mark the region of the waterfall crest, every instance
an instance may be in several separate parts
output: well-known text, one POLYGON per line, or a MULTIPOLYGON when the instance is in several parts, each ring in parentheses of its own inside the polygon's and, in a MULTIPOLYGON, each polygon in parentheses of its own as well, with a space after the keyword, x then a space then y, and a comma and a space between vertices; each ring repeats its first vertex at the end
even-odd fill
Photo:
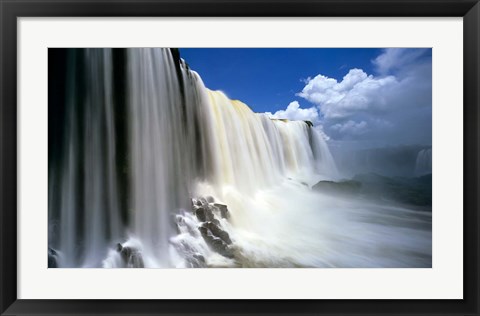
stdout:
POLYGON ((259 189, 278 184, 281 179, 287 177, 293 177, 300 174, 311 175, 322 171, 326 177, 336 174, 336 167, 326 144, 320 133, 302 121, 273 120, 262 114, 256 114, 248 106, 241 102, 228 99, 222 92, 214 91, 208 91, 209 98, 206 102, 206 107, 210 113, 212 130, 211 141, 214 157, 213 181, 217 185, 226 185, 234 187, 243 193, 252 193, 259 189))

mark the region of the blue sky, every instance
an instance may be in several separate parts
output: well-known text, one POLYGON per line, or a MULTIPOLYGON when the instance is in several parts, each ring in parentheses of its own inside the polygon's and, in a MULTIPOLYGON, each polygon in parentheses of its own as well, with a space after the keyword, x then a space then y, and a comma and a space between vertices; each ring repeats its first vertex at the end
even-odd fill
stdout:
POLYGON ((266 113, 273 117, 280 118, 310 120, 331 140, 361 142, 379 145, 406 144, 431 144, 432 109, 431 92, 431 49, 384 49, 364 48, 354 49, 348 48, 338 49, 326 48, 308 49, 298 48, 290 49, 276 48, 272 49, 256 48, 223 49, 183 48, 179 52, 192 69, 199 73, 207 87, 213 90, 221 90, 232 99, 238 99, 246 103, 254 112, 266 113))
MULTIPOLYGON (((274 112, 284 108, 295 98, 295 94, 301 91, 305 84, 302 80, 320 73, 341 80, 350 68, 361 68, 370 72, 374 70, 371 61, 380 54, 381 49, 303 49, 299 48, 287 49, 259 49, 251 48, 229 49, 213 48, 209 49, 199 48, 180 48, 181 57, 185 59, 191 68, 199 73, 206 86, 213 90, 221 90, 232 99, 238 99, 249 105, 256 112, 274 112)), ((307 101, 300 101, 300 105, 308 105, 307 101)))

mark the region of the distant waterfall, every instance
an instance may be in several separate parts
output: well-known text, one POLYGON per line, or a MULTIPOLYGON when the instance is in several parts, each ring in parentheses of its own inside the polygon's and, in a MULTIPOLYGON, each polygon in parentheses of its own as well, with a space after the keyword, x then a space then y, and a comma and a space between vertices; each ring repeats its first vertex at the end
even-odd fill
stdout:
POLYGON ((429 148, 428 149, 424 149, 420 150, 417 156, 415 167, 415 176, 419 176, 432 173, 432 150, 433 149, 429 148))
POLYGON ((206 181, 215 187, 232 186, 246 194, 275 184, 285 177, 320 172, 327 174, 335 172, 335 165, 321 134, 303 122, 288 122, 269 119, 264 115, 254 113, 242 102, 229 100, 223 93, 207 90, 198 75, 190 70, 167 49, 126 49, 124 60, 126 67, 124 78, 114 78, 112 49, 86 49, 72 51, 68 54, 67 73, 67 91, 65 103, 65 133, 60 162, 50 166, 50 201, 51 245, 61 253, 61 266, 97 266, 115 244, 133 236, 141 241, 144 251, 160 266, 169 266, 169 240, 176 232, 174 217, 178 210, 189 208, 198 182, 206 181), (118 179, 117 155, 128 157, 128 177, 127 205, 120 205, 118 179), (115 117, 116 106, 112 93, 118 80, 125 80, 126 120, 120 121, 115 117), (128 140, 119 139, 115 133, 119 129, 128 131, 128 140), (127 143, 127 152, 117 153, 118 141, 127 143), (122 220, 122 208, 127 210, 126 221, 122 220))
POLYGON ((209 113, 211 124, 211 142, 213 153, 213 181, 218 185, 230 185, 242 192, 247 193, 276 184, 284 177, 292 177, 300 173, 311 174, 322 172, 328 177, 336 173, 336 167, 326 144, 320 133, 302 121, 273 120, 262 114, 256 114, 246 105, 239 101, 231 101, 222 92, 208 91, 209 98, 206 102, 206 108, 209 113))

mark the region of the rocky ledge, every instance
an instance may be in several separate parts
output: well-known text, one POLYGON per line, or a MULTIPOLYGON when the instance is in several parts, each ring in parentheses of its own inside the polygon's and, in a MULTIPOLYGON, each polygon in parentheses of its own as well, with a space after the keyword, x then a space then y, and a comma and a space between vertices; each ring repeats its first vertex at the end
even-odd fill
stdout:
POLYGON ((144 262, 140 250, 134 247, 129 246, 125 246, 119 243, 118 243, 116 247, 117 252, 119 253, 122 260, 122 267, 127 268, 144 268, 144 262))
POLYGON ((57 251, 55 249, 48 247, 48 268, 57 268, 58 266, 58 260, 59 256, 57 251))
POLYGON ((232 242, 228 233, 221 228, 220 219, 227 219, 231 217, 226 204, 216 203, 213 197, 201 197, 192 199, 192 211, 195 215, 197 219, 201 224, 198 227, 199 232, 200 230, 201 235, 209 247, 214 251, 228 258, 233 258, 233 252, 231 248, 232 242))

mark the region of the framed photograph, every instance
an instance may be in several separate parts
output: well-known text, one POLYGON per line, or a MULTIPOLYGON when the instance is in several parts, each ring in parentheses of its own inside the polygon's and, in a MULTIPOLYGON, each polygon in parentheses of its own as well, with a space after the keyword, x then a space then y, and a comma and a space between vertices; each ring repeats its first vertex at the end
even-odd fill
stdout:
POLYGON ((0 154, 1 256, 0 315, 72 314, 81 315, 292 314, 479 315, 478 122, 480 75, 480 5, 477 0, 453 1, 240 1, 89 1, 1 0, 1 115, 0 154))

